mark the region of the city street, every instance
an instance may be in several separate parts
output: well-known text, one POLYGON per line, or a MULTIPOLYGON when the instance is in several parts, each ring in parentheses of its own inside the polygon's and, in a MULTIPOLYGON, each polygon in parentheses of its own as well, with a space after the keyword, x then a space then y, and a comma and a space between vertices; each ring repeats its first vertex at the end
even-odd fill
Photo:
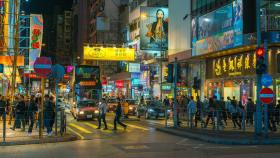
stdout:
POLYGON ((69 120, 68 127, 68 132, 78 135, 82 140, 71 142, 50 144, 32 145, 19 146, 1 147, 0 152, 1 157, 6 158, 27 158, 31 157, 50 158, 59 158, 63 157, 72 158, 80 157, 85 158, 91 158, 95 157, 99 158, 151 158, 158 157, 163 158, 178 157, 204 158, 208 157, 223 158, 233 158, 237 157, 242 158, 278 158, 280 155, 279 146, 233 146, 210 144, 189 139, 170 135, 156 131, 154 128, 158 121, 154 120, 144 121, 146 120, 137 121, 134 119, 131 121, 124 121, 129 126, 126 131, 119 127, 119 131, 116 132, 112 131, 112 113, 108 118, 109 130, 97 130, 97 121, 83 121, 77 122, 73 119, 69 120))

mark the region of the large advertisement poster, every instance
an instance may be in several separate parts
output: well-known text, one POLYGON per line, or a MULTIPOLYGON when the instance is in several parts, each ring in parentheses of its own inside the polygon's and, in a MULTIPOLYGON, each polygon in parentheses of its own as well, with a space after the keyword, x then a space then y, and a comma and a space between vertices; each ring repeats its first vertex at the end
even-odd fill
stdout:
POLYGON ((168 48, 168 8, 145 7, 141 7, 140 12, 141 12, 140 29, 140 49, 143 50, 167 50, 168 48))
POLYGON ((192 38, 193 50, 192 55, 201 55, 212 52, 223 50, 242 45, 243 43, 243 19, 242 0, 234 0, 232 4, 227 5, 207 14, 200 17, 192 20, 192 38))
POLYGON ((41 52, 42 43, 43 33, 43 19, 42 15, 36 14, 31 14, 30 17, 30 46, 29 61, 29 65, 30 69, 33 69, 34 61, 35 63, 36 58, 40 56, 41 52))

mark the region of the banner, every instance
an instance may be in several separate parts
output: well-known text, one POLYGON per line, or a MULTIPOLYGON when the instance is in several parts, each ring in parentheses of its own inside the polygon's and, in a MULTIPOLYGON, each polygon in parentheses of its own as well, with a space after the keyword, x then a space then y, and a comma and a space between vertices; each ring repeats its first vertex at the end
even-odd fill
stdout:
POLYGON ((8 37, 8 33, 9 21, 8 22, 9 16, 9 8, 8 10, 9 6, 9 3, 6 2, 8 1, 0 0, 0 55, 7 55, 7 49, 8 39, 9 41, 8 37))
POLYGON ((167 50, 168 48, 168 16, 169 18, 168 12, 168 8, 145 7, 141 7, 140 10, 141 15, 140 26, 140 46, 141 50, 158 50, 156 51, 163 50, 167 50))
POLYGON ((115 61, 133 61, 135 60, 135 56, 134 53, 135 53, 134 49, 130 48, 113 48, 95 47, 90 47, 86 46, 85 48, 84 46, 84 60, 98 60, 115 61))
POLYGON ((35 61, 37 57, 40 57, 42 44, 43 32, 43 19, 42 15, 36 14, 31 14, 30 17, 30 46, 29 61, 29 65, 30 69, 33 69, 33 66, 35 61))

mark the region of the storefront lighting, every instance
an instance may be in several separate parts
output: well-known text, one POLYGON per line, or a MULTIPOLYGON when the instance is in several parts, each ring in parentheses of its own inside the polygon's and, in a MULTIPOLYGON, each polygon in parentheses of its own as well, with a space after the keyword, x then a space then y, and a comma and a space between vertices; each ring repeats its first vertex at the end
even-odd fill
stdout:
POLYGON ((210 22, 210 19, 208 18, 204 18, 205 23, 206 22, 210 22))
POLYGON ((276 3, 275 4, 276 7, 280 7, 280 2, 276 3))

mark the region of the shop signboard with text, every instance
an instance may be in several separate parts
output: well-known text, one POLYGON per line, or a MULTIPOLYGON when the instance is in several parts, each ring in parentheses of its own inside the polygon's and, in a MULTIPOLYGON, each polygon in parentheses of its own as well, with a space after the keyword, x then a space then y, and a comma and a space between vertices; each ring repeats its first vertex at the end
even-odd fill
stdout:
POLYGON ((75 82, 80 84, 82 86, 86 86, 91 87, 95 89, 101 89, 102 87, 100 79, 100 68, 98 66, 80 65, 81 66, 77 66, 75 70, 75 82))
POLYGON ((93 47, 85 46, 84 49, 84 60, 93 60, 118 61, 134 61, 135 59, 135 52, 133 48, 113 48, 97 47, 93 47))
POLYGON ((141 71, 140 67, 140 63, 129 63, 129 72, 132 73, 140 73, 141 71))
POLYGON ((249 53, 245 54, 241 54, 232 56, 228 56, 219 58, 211 59, 207 61, 207 66, 209 69, 210 70, 205 72, 207 72, 207 77, 210 78, 222 78, 227 77, 242 76, 253 75, 255 74, 256 64, 256 57, 254 53, 249 53))

